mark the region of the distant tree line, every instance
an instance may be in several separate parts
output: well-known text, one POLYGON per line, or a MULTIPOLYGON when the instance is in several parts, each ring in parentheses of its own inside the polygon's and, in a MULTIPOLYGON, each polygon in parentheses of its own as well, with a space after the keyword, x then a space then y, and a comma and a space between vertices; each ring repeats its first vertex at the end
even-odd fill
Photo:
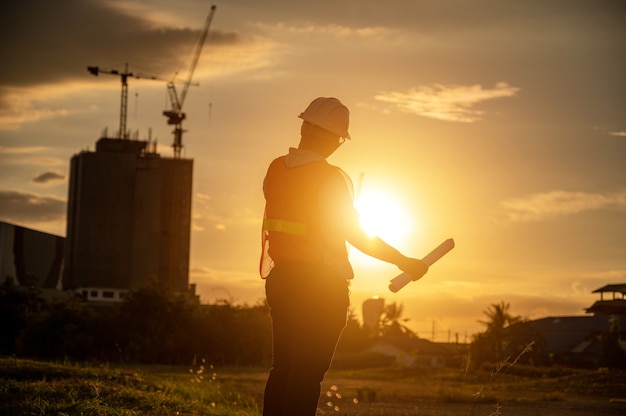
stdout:
MULTIPOLYGON (((0 332, 0 356, 28 357, 49 360, 68 359, 86 361, 133 363, 188 364, 201 359, 216 365, 269 365, 271 361, 271 321, 267 304, 237 306, 226 300, 211 304, 201 304, 197 298, 173 293, 157 285, 152 285, 131 291, 118 304, 96 305, 87 303, 79 296, 62 300, 44 300, 36 290, 14 285, 9 278, 0 288, 0 314, 2 321, 0 332)), ((387 306, 376 329, 364 328, 351 310, 337 351, 357 354, 378 339, 389 335, 412 337, 417 336, 399 322, 402 308, 394 303, 387 306)), ((357 366, 391 364, 388 358, 370 356, 361 359, 357 366)))
POLYGON ((48 301, 41 298, 36 290, 24 290, 6 282, 0 290, 0 314, 2 321, 0 332, 0 355, 11 355, 51 360, 60 359, 112 362, 187 364, 202 358, 213 364, 255 365, 269 363, 271 356, 271 340, 270 321, 266 305, 235 306, 225 301, 210 305, 203 305, 193 297, 179 295, 155 286, 151 286, 130 292, 120 304, 91 306, 78 297, 57 301, 48 301))
MULTIPOLYGON (((203 359, 208 363, 219 365, 258 365, 269 366, 271 362, 271 321, 267 305, 263 302, 250 306, 237 306, 228 301, 221 301, 209 305, 201 304, 197 298, 174 293, 154 285, 129 292, 121 303, 109 305, 90 305, 77 296, 60 301, 44 300, 36 290, 16 286, 8 279, 0 288, 0 356, 29 357, 50 360, 68 359, 86 361, 133 363, 187 364, 203 359)), ((510 314, 508 302, 489 305, 485 312, 485 331, 474 335, 467 353, 466 368, 475 368, 501 362, 541 366, 555 364, 545 350, 545 342, 540 332, 533 328, 526 319, 510 314)), ((377 326, 365 328, 350 309, 348 320, 337 349, 344 357, 350 354, 361 357, 349 361, 350 365, 359 366, 391 365, 394 360, 360 354, 371 344, 389 339, 416 338, 416 334, 403 324, 401 304, 392 303, 385 306, 377 326)), ((626 368, 626 357, 619 344, 620 329, 617 320, 602 338, 603 351, 601 366, 626 368)))

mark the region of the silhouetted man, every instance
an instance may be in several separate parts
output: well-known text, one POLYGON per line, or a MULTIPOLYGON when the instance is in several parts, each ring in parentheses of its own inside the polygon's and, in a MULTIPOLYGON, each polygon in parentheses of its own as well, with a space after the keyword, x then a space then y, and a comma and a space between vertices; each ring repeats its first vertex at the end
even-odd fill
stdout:
POLYGON ((272 320, 273 342, 273 363, 265 388, 263 416, 315 416, 322 380, 331 363, 337 342, 346 322, 349 299, 348 283, 353 277, 353 271, 348 259, 346 241, 366 254, 396 265, 404 271, 421 277, 428 267, 420 260, 406 257, 377 237, 370 237, 360 228, 358 214, 353 205, 352 185, 348 176, 338 167, 328 164, 326 160, 349 136, 349 111, 338 99, 321 97, 314 100, 299 117, 303 119, 299 148, 290 148, 289 153, 274 160, 269 167, 263 184, 266 203, 263 225, 263 251, 261 261, 261 275, 266 278, 266 294, 272 320))

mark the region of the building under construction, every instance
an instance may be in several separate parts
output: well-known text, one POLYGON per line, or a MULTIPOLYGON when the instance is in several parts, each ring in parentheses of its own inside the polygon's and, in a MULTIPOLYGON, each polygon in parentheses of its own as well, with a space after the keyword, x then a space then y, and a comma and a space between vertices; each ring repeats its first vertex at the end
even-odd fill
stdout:
POLYGON ((124 139, 101 138, 97 142, 95 151, 82 151, 71 158, 67 218, 67 230, 63 277, 63 288, 81 292, 88 300, 116 301, 129 289, 141 287, 153 280, 164 287, 179 292, 187 291, 189 284, 189 259, 193 160, 181 158, 162 158, 150 142, 124 139))
POLYGON ((168 125, 174 126, 174 158, 162 158, 156 151, 156 146, 148 141, 129 140, 126 127, 129 78, 158 78, 130 72, 127 63, 123 71, 89 66, 88 70, 92 75, 107 74, 121 77, 120 127, 116 138, 104 137, 98 140, 95 152, 84 151, 71 158, 67 218, 67 229, 63 276, 63 288, 80 292, 87 300, 108 301, 119 301, 127 290, 144 286, 154 280, 163 287, 176 292, 187 292, 189 284, 189 259, 193 160, 181 158, 183 123, 187 116, 182 110, 216 7, 211 6, 180 95, 178 94, 173 81, 168 82, 167 87, 171 108, 163 113, 168 119, 168 125))

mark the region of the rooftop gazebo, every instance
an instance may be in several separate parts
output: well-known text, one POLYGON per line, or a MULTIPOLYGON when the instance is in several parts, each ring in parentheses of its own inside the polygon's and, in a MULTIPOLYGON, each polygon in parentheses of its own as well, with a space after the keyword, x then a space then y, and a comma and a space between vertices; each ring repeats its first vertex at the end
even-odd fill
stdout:
POLYGON ((626 315, 626 283, 621 284, 610 284, 595 290, 591 293, 600 293, 600 300, 596 301, 592 306, 586 309, 586 313, 592 313, 595 315, 626 315))

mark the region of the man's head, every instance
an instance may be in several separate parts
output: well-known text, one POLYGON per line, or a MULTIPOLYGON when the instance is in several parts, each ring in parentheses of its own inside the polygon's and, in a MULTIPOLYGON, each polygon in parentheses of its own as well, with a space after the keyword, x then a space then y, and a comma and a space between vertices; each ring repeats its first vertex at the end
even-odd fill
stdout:
POLYGON ((301 131, 302 138, 300 143, 300 147, 315 151, 324 157, 328 157, 337 149, 344 139, 351 138, 348 132, 349 122, 349 110, 336 98, 319 97, 311 102, 307 108, 299 116, 303 121, 301 131))

